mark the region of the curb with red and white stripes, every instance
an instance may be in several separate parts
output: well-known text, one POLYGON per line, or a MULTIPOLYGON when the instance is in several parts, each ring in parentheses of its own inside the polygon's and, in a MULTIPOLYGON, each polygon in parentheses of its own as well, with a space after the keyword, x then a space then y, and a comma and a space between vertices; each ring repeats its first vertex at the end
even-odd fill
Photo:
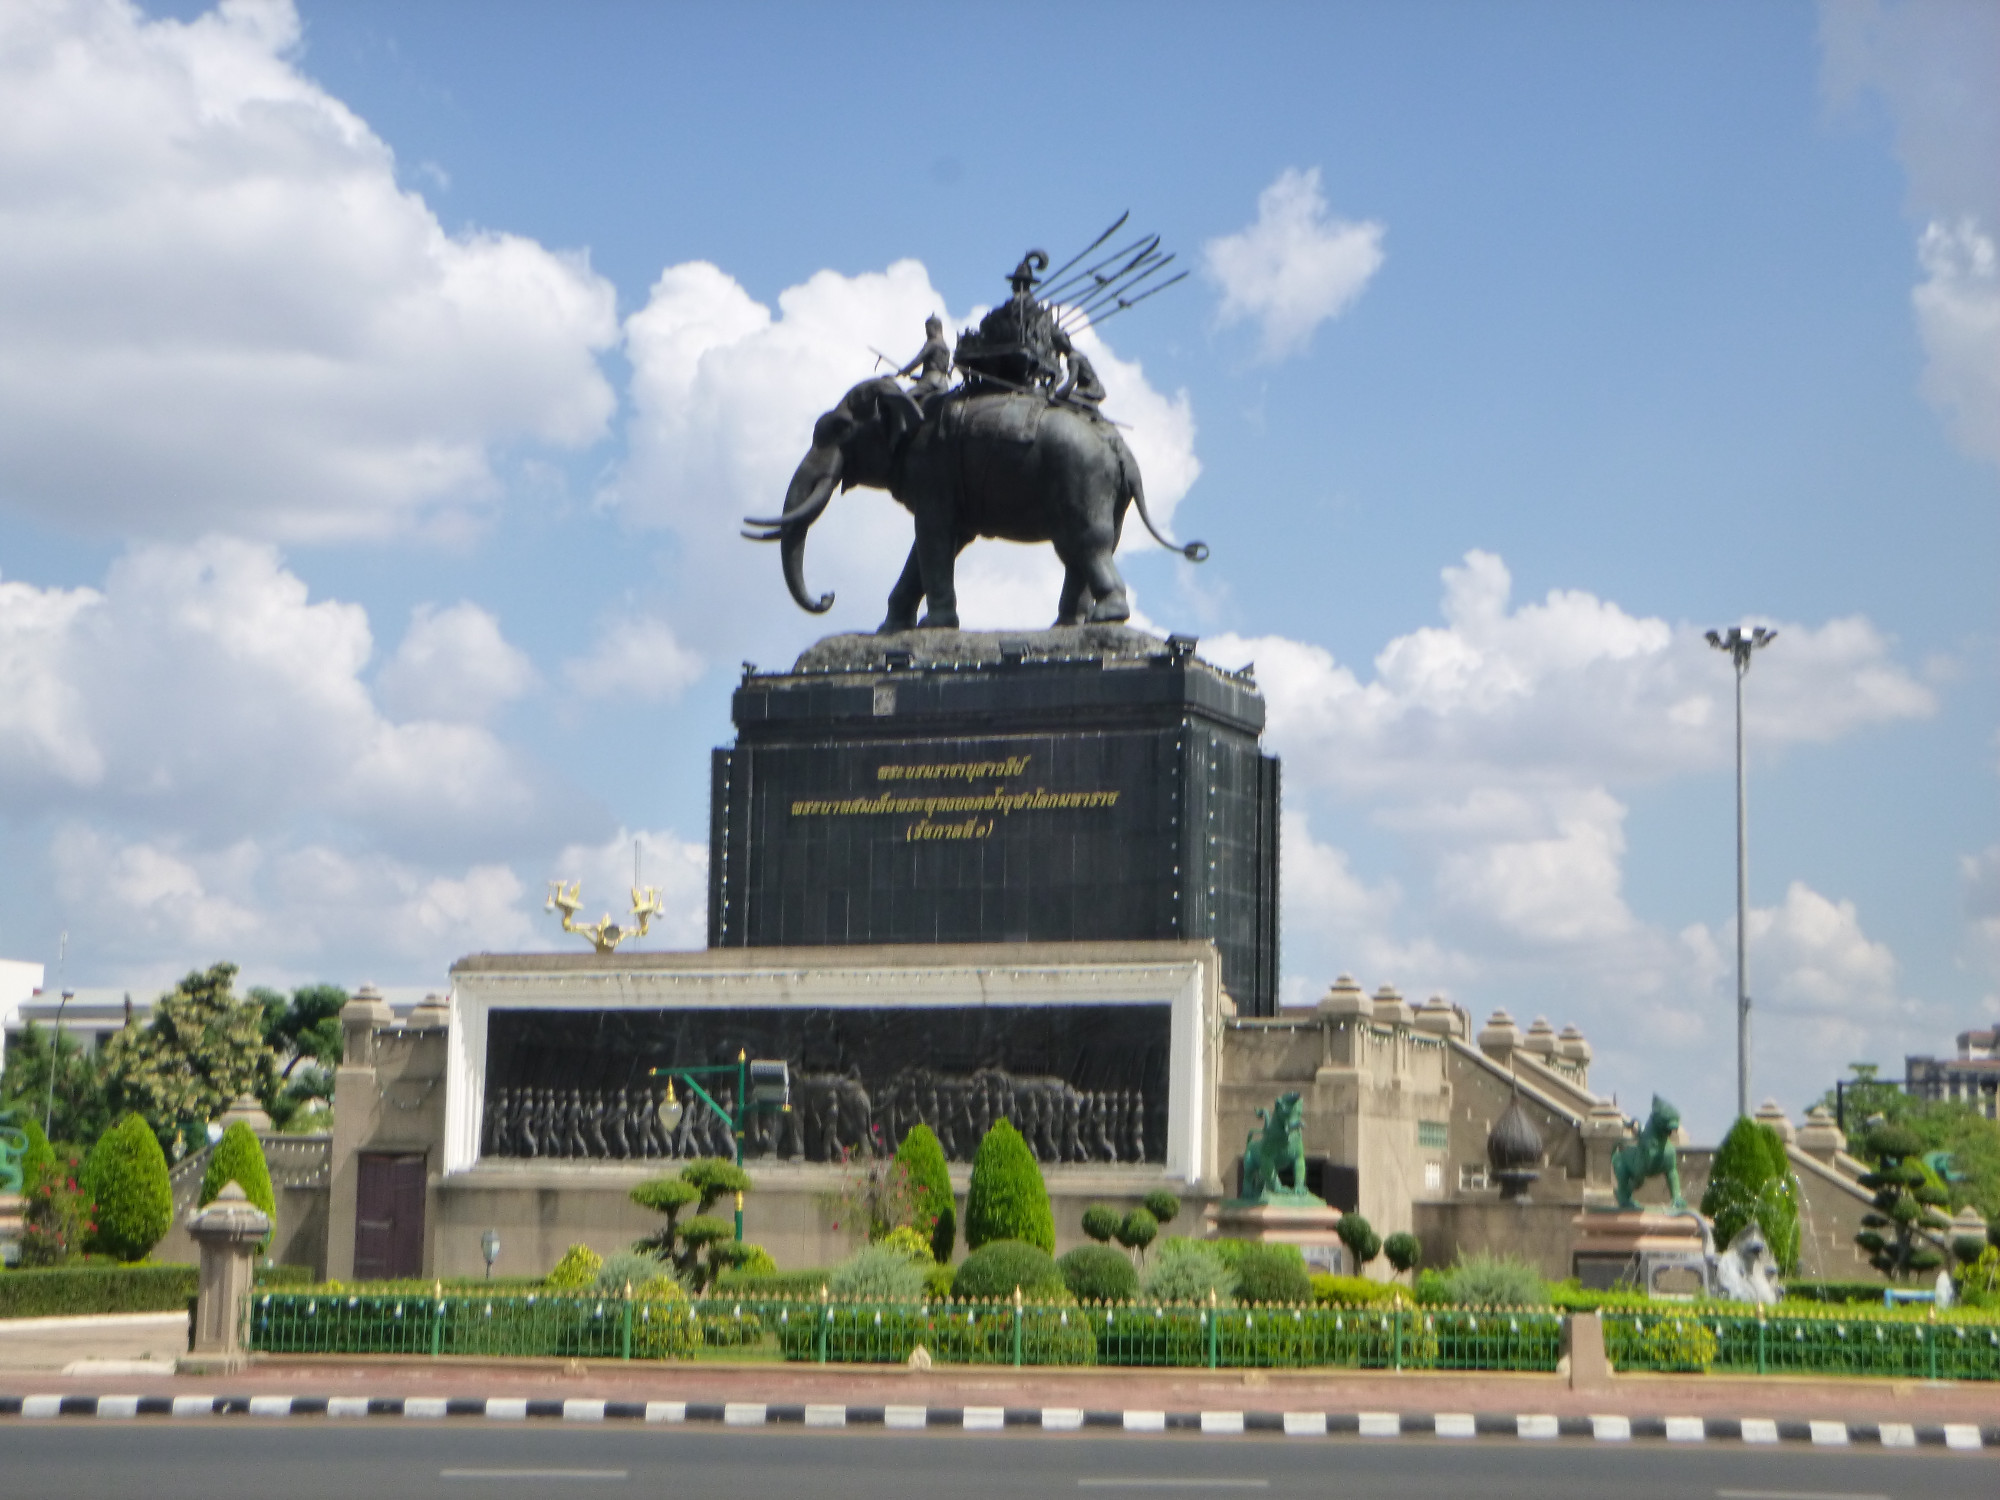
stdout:
POLYGON ((1749 1445, 1805 1444, 1821 1448, 1868 1446, 1892 1449, 2000 1450, 2000 1425, 1597 1415, 1202 1410, 1182 1411, 1031 1407, 645 1402, 581 1399, 47 1394, 0 1397, 0 1416, 27 1420, 249 1417, 255 1418, 552 1420, 575 1423, 710 1424, 739 1428, 791 1425, 825 1429, 856 1427, 921 1430, 1072 1432, 1087 1429, 1142 1434, 1182 1432, 1213 1436, 1277 1433, 1288 1437, 1387 1439, 1409 1436, 1445 1439, 1585 1440, 1614 1443, 1653 1439, 1672 1443, 1737 1442, 1749 1445))

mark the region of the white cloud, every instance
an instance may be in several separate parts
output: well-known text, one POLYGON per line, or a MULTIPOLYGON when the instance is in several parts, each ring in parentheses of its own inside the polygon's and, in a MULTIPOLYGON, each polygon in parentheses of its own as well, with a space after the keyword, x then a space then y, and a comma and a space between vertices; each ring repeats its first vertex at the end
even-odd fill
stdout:
POLYGON ((2000 844, 1993 844, 1977 854, 1961 857, 1971 967, 1987 988, 1983 1003, 1989 1014, 2000 1014, 2000 844))
POLYGON ((604 432, 615 402, 596 360, 617 338, 613 291, 580 257, 557 255, 520 236, 482 232, 447 235, 420 196, 398 187, 390 148, 293 65, 300 23, 287 0, 233 0, 192 22, 150 21, 119 0, 49 0, 0 10, 0 333, 0 504, 51 524, 138 535, 191 536, 214 527, 292 539, 377 535, 459 516, 491 496, 495 448, 526 438, 565 446, 592 442, 604 432))
POLYGON ((535 687, 536 675, 526 656, 506 641, 494 616, 468 601, 441 610, 429 604, 418 606, 400 646, 375 681, 384 708, 396 718, 478 722, 535 687))
POLYGON ((1926 277, 1911 294, 1928 359, 1923 381, 1926 395, 1949 415, 1956 438, 1967 451, 2000 465, 2000 259, 1993 239, 1968 218, 1950 226, 1933 220, 1919 240, 1919 257, 1926 277))
MULTIPOLYGON (((784 588, 775 549, 755 546, 738 536, 742 516, 776 514, 817 419, 854 384, 880 371, 870 346, 899 357, 915 350, 926 317, 935 313, 958 328, 920 263, 905 260, 879 271, 849 277, 825 270, 779 294, 775 315, 716 266, 700 262, 668 267, 626 327, 634 406, 629 460, 606 497, 632 523, 672 531, 681 563, 670 622, 679 639, 699 645, 712 634, 725 636, 748 655, 795 651, 801 621, 784 588)), ((836 593, 836 605, 817 630, 874 629, 913 540, 911 516, 882 492, 858 489, 839 496, 810 535, 805 568, 813 591, 836 593)), ((1138 363, 1120 359, 1094 333, 1081 339, 1108 390, 1107 414, 1131 425, 1125 437, 1141 464, 1151 512, 1164 529, 1199 472, 1189 399, 1153 391, 1138 363)), ((959 559, 960 615, 970 629, 1054 619, 1061 574, 1049 549, 981 541, 959 559)), ((1133 516, 1125 532, 1127 548, 1152 547, 1133 516)))
POLYGON ((1207 270, 1224 292, 1217 320, 1224 327, 1255 321, 1262 332, 1261 358, 1274 362, 1304 352, 1315 329, 1350 306, 1383 263, 1383 226, 1374 222, 1353 223, 1329 217, 1318 167, 1307 170, 1287 169, 1259 194, 1257 221, 1242 231, 1210 241, 1204 249, 1207 270))
POLYGON ((700 677, 704 663, 699 655, 681 644, 667 622, 644 615, 608 620, 588 655, 564 663, 564 674, 573 689, 586 698, 621 697, 647 702, 673 699, 700 677))
POLYGON ((1996 270, 1995 234, 2000 227, 2000 65, 2000 8, 1990 4, 1884 3, 1879 0, 1821 0, 1822 82, 1834 105, 1845 108, 1871 92, 1886 105, 1908 183, 1911 215, 1923 224, 1916 249, 1923 277, 1911 294, 1926 355, 1924 393, 1949 417, 1955 438, 1967 452, 2000 465, 2000 271, 1996 270))
MULTIPOLYGON (((1694 626, 1638 617, 1583 591, 1553 589, 1540 604, 1511 605, 1511 578, 1501 558, 1477 551, 1444 572, 1443 624, 1390 640, 1366 680, 1322 647, 1281 637, 1216 636, 1203 643, 1206 656, 1229 665, 1254 660, 1268 703, 1271 741, 1288 759, 1288 780, 1305 778, 1347 791, 1397 792, 1423 803, 1509 785, 1529 794, 1551 785, 1592 786, 1609 779, 1647 779, 1724 766, 1733 754, 1731 671, 1694 626)), ((1888 641, 1858 616, 1815 627, 1787 624, 1753 667, 1745 713, 1758 753, 1788 743, 1832 741, 1868 725, 1930 715, 1937 708, 1934 694, 1891 658, 1888 641)))
POLYGON ((210 537, 193 545, 138 545, 111 566, 102 589, 65 592, 12 583, 0 591, 0 682, 23 685, 23 693, 0 700, 0 814, 30 816, 67 807, 128 819, 214 847, 249 837, 290 816, 345 818, 387 847, 432 846, 436 857, 507 846, 551 824, 560 800, 517 755, 481 726, 424 719, 393 723, 378 710, 362 677, 373 648, 366 614, 355 604, 310 599, 305 585, 268 545, 210 537))

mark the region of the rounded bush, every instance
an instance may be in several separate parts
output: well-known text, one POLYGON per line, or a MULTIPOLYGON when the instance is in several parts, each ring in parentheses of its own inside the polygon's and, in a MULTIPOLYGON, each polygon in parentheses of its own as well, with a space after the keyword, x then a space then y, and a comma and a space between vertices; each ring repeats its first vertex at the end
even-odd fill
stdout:
POLYGON ((865 1245, 832 1270, 827 1283, 831 1297, 837 1300, 872 1302, 916 1302, 923 1298, 926 1287, 927 1248, 922 1264, 904 1250, 885 1243, 865 1245))
POLYGON ((1056 1244, 1053 1217, 1041 1171, 1025 1139, 1009 1120, 1001 1119, 990 1128, 976 1152, 966 1201, 965 1232, 967 1246, 975 1251, 990 1243, 1014 1239, 1038 1247, 1048 1256, 1056 1244))
POLYGON ((214 1148, 204 1175, 199 1201, 203 1205, 212 1202, 229 1182, 234 1181, 241 1187, 249 1201, 276 1221, 275 1196, 266 1161, 257 1134, 240 1119, 228 1126, 214 1148))
POLYGON ((1312 1283, 1299 1250, 1293 1245, 1249 1243, 1235 1258, 1235 1268, 1238 1276, 1237 1299, 1245 1303, 1305 1304, 1314 1301, 1312 1283))
POLYGON ((1143 1291, 1156 1301, 1171 1303, 1206 1303, 1212 1292, 1219 1303, 1233 1301, 1237 1283, 1237 1273, 1216 1249, 1204 1242, 1175 1238, 1166 1241, 1155 1255, 1142 1281, 1143 1291))
POLYGON ((544 1280, 544 1284, 553 1292, 586 1292, 594 1286, 598 1275, 605 1263, 603 1258, 586 1245, 579 1243, 571 1245, 544 1280))
POLYGON ((1105 1245, 1093 1244, 1072 1249, 1058 1260, 1057 1265, 1070 1292, 1081 1302, 1126 1302, 1135 1299, 1138 1289, 1138 1274, 1127 1256, 1105 1245))
POLYGON ((917 1229, 908 1225, 897 1225, 881 1238, 876 1244, 895 1251, 910 1259, 921 1268, 935 1263, 931 1241, 917 1229))
POLYGON ((1163 1226, 1171 1222, 1182 1208, 1179 1198, 1167 1189, 1156 1189, 1146 1194, 1141 1205, 1151 1214, 1158 1224, 1163 1226))
POLYGON ((673 1214, 699 1200, 701 1191, 691 1183, 678 1176, 647 1180, 630 1189, 628 1195, 631 1201, 637 1205, 660 1213, 673 1214))
POLYGON ((670 1275, 661 1274, 634 1286, 633 1353, 639 1357, 658 1358, 685 1357, 693 1353, 700 1342, 700 1332, 692 1305, 685 1289, 670 1275))
POLYGON ((895 1161, 901 1164, 913 1194, 918 1214, 929 1223, 915 1226, 930 1235, 932 1257, 939 1265, 948 1264, 955 1247, 956 1217, 948 1166, 941 1146, 931 1128, 919 1122, 904 1137, 895 1154, 895 1161))
POLYGON ((1115 1235, 1119 1243, 1129 1249, 1142 1252, 1157 1238, 1159 1226, 1154 1216, 1144 1206, 1132 1210, 1117 1228, 1115 1235))
POLYGON ((1519 1259, 1495 1256, 1482 1252, 1459 1260, 1442 1278, 1447 1301, 1460 1306, 1542 1306, 1550 1303, 1549 1289, 1534 1267, 1519 1259))
POLYGON ((165 1235, 172 1224, 173 1204, 166 1159, 152 1130, 138 1113, 128 1113, 99 1140, 86 1161, 83 1188, 94 1202, 95 1229, 88 1238, 87 1247, 126 1262, 142 1260, 165 1235))
POLYGON ((952 1297, 962 1300, 988 1300, 1011 1299, 1017 1286, 1027 1300, 1067 1299, 1069 1293, 1063 1274, 1045 1248, 1013 1239, 992 1240, 973 1251, 957 1269, 952 1282, 952 1297))
POLYGON ((1404 1231, 1389 1235, 1383 1243, 1383 1253, 1397 1273, 1407 1273, 1419 1264, 1422 1254, 1421 1243, 1414 1234, 1404 1231))
POLYGON ((1372 1261, 1381 1250, 1381 1241, 1366 1218, 1356 1213, 1342 1215, 1335 1233, 1353 1258, 1357 1269, 1372 1261))
POLYGON ((1085 1235, 1101 1244, 1107 1243, 1116 1236, 1123 1219, 1116 1210, 1108 1205, 1094 1204, 1084 1210, 1081 1220, 1081 1227, 1085 1235))
POLYGON ((614 1254, 606 1258, 596 1273, 594 1284, 596 1290, 621 1296, 627 1285, 637 1288, 672 1273, 658 1259, 650 1255, 628 1251, 614 1254))

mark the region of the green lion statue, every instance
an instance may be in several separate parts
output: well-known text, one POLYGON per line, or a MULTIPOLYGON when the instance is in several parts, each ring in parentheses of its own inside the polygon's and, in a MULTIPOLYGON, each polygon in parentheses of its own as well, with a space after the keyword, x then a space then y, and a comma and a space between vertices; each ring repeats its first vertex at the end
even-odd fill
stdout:
POLYGON ((1664 1175, 1671 1196, 1671 1207, 1678 1212, 1687 1208, 1683 1195, 1673 1138, 1681 1123, 1679 1112, 1673 1104, 1655 1094, 1648 1120, 1636 1139, 1618 1148, 1612 1157, 1617 1207, 1623 1210, 1637 1209, 1633 1194, 1648 1178, 1664 1175))
POLYGON ((1270 1197, 1310 1198, 1306 1188, 1301 1095, 1295 1091, 1281 1096, 1268 1111, 1260 1108, 1256 1112, 1263 1125, 1249 1133, 1245 1146, 1242 1190, 1245 1201, 1270 1197))

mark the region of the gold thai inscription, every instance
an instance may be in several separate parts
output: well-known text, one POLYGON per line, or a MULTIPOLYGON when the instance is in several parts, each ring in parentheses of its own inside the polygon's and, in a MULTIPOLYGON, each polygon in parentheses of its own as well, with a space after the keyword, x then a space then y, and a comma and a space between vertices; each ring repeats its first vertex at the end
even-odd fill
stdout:
MULTIPOLYGON (((917 820, 904 826, 901 837, 908 842, 955 841, 990 836, 998 819, 1025 812, 1072 811, 1114 807, 1120 794, 1117 790, 1049 791, 1042 787, 1014 790, 996 783, 990 790, 903 795, 887 790, 873 796, 826 799, 795 799, 790 806, 792 817, 911 816, 917 820)), ((998 759, 913 765, 884 764, 876 769, 877 782, 1000 782, 1026 774, 1032 756, 1024 755, 998 759)))

